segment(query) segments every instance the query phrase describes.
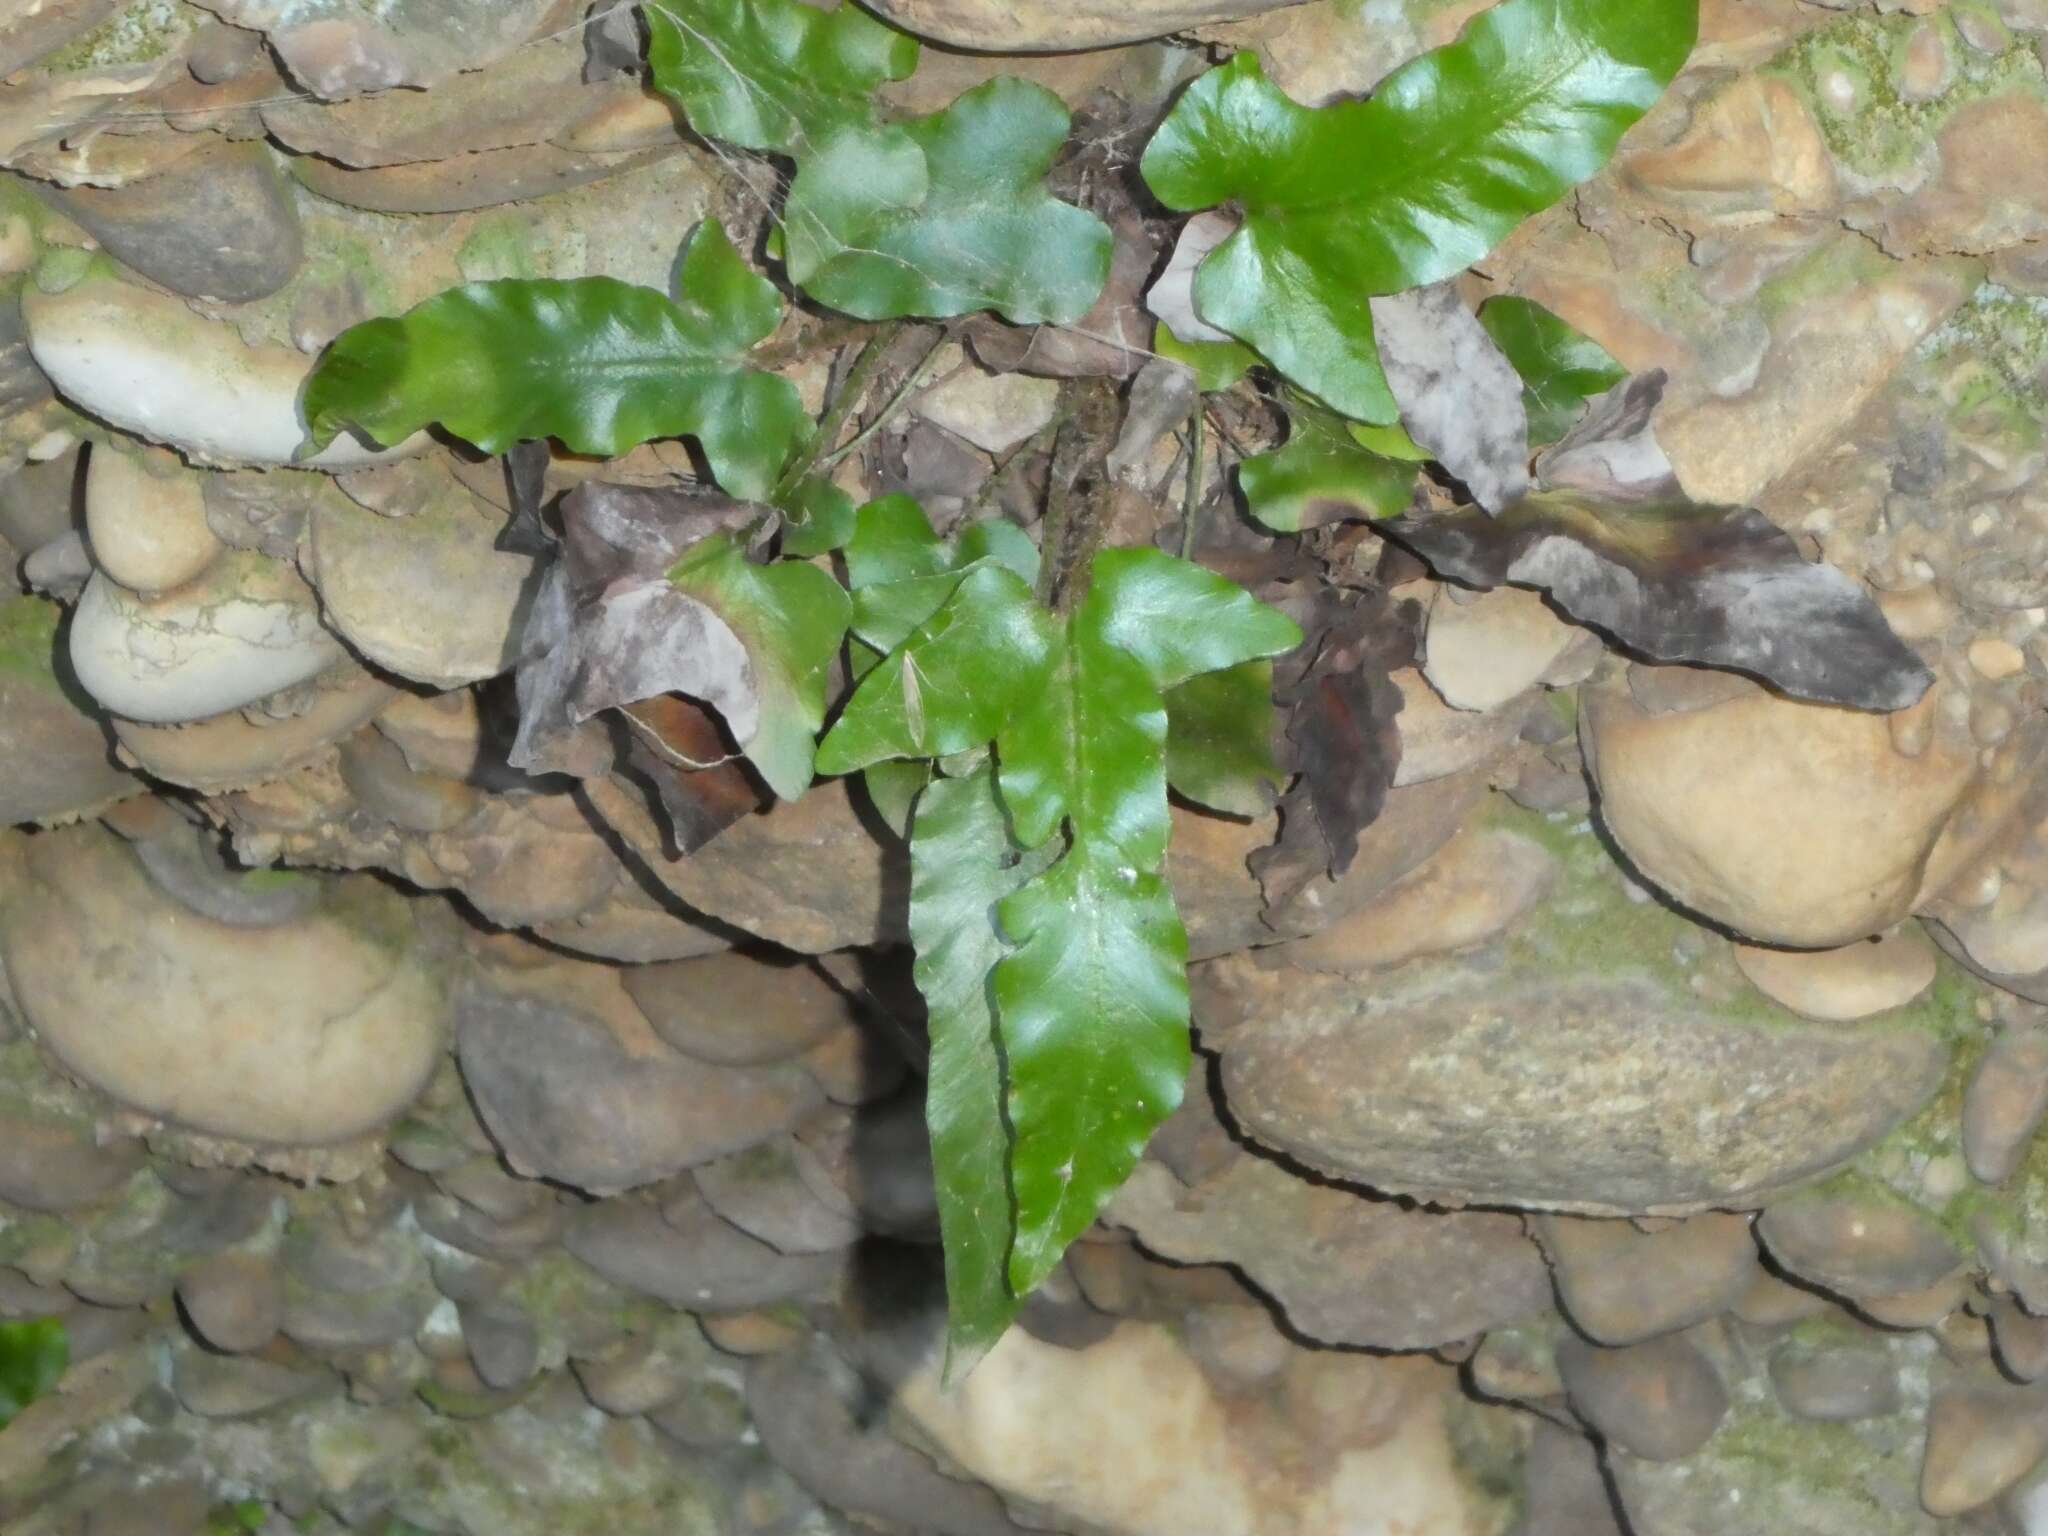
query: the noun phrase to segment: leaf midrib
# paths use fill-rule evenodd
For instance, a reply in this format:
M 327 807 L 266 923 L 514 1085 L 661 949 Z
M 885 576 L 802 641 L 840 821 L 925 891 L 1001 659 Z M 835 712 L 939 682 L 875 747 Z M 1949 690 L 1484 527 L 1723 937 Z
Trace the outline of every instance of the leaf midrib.
M 1589 44 L 1553 75 L 1544 77 L 1538 86 L 1519 96 L 1510 98 L 1503 110 L 1490 119 L 1481 119 L 1481 128 L 1462 134 L 1453 133 L 1434 154 L 1402 163 L 1409 173 L 1404 179 L 1412 183 L 1433 171 L 1455 152 L 1462 154 L 1483 138 L 1495 135 L 1515 116 L 1588 64 L 1595 54 L 1606 55 L 1607 49 Z M 1282 205 L 1267 205 L 1252 209 L 1254 215 L 1285 220 L 1289 215 L 1320 212 L 1333 207 L 1361 204 L 1394 191 L 1400 183 L 1389 179 L 1382 179 L 1367 186 Z M 1608 104 L 1606 103 L 1576 103 L 1583 108 Z

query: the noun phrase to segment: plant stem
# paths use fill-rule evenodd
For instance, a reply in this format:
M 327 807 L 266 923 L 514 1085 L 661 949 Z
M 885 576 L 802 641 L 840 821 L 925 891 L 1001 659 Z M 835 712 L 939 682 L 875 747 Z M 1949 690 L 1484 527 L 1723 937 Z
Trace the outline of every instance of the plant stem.
M 1041 538 L 1041 562 L 1038 597 L 1058 614 L 1067 615 L 1087 592 L 1089 568 L 1106 532 L 1109 515 L 1107 486 L 1100 475 L 1101 464 L 1115 440 L 1117 405 L 1115 393 L 1107 380 L 1091 379 L 1079 383 L 1072 415 L 1055 438 Z M 1083 489 L 1080 483 L 1091 468 L 1097 472 L 1096 483 Z
M 1200 515 L 1204 456 L 1204 403 L 1198 398 L 1190 419 L 1188 453 L 1189 459 L 1184 500 L 1183 525 L 1181 536 L 1180 557 L 1185 560 L 1193 559 Z
M 822 458 L 816 467 L 820 470 L 829 470 L 871 437 L 892 419 L 919 385 L 925 366 L 945 342 L 948 333 L 942 328 L 913 364 L 902 381 L 874 418 L 844 443 Z
M 832 403 L 812 433 L 804 449 L 785 470 L 774 486 L 769 500 L 781 504 L 812 471 L 824 450 L 836 439 L 846 420 L 858 404 L 886 349 L 882 335 L 871 335 L 863 345 Z
M 804 359 L 823 351 L 837 349 L 853 342 L 870 338 L 878 334 L 878 327 L 871 323 L 834 320 L 783 342 L 762 346 L 747 355 L 749 365 L 770 371 Z

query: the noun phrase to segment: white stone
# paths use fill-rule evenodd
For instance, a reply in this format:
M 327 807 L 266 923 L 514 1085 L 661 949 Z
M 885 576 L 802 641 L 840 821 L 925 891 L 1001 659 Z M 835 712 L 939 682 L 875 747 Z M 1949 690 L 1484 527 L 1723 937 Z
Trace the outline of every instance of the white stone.
M 140 593 L 160 593 L 179 586 L 203 573 L 224 548 L 207 523 L 200 477 L 167 452 L 156 448 L 129 453 L 106 443 L 95 445 L 88 458 L 85 491 L 86 530 L 95 565 L 119 584 Z
M 74 616 L 69 636 L 70 658 L 81 686 L 111 713 L 150 723 L 169 724 L 201 720 L 244 705 L 317 675 L 345 655 L 340 642 L 321 626 L 312 593 L 290 568 L 251 552 L 236 551 L 217 561 L 204 576 L 164 598 L 145 600 L 97 572 L 88 583 Z
M 1440 1363 L 1294 1350 L 1268 1394 L 1222 1394 L 1166 1327 L 1125 1321 L 1102 1341 L 1080 1350 L 1056 1347 L 1014 1328 L 962 1382 L 942 1391 L 935 1362 L 912 1374 L 899 1388 L 894 1404 L 945 1457 L 1010 1498 L 1051 1513 L 1058 1527 L 1125 1536 L 1323 1536 L 1462 1536 L 1482 1528 L 1480 1509 L 1461 1481 L 1441 1412 L 1451 1375 Z
M 1446 703 L 1460 710 L 1481 711 L 1496 708 L 1536 684 L 1583 631 L 1558 619 L 1538 593 L 1515 587 L 1502 587 L 1462 602 L 1453 597 L 1449 588 L 1440 588 L 1430 611 L 1425 642 L 1424 675 Z
M 373 449 L 345 434 L 309 460 L 294 460 L 309 438 L 299 412 L 299 394 L 314 360 L 287 348 L 246 346 L 231 326 L 202 318 L 177 299 L 109 278 L 93 277 L 55 295 L 27 289 L 21 304 L 31 352 L 43 371 L 69 401 L 116 426 L 210 463 L 345 469 L 404 457 L 427 446 L 424 432 L 386 450 Z

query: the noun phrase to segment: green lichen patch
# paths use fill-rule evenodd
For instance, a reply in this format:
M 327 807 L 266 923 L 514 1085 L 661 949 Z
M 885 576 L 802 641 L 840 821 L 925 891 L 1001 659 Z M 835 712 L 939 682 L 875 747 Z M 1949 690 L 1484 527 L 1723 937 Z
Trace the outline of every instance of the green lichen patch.
M 19 596 L 0 603 L 0 679 L 14 679 L 54 693 L 61 692 L 54 670 L 58 630 L 64 614 L 60 605 L 38 597 Z
M 1900 74 L 1913 32 L 1923 21 L 1907 15 L 1879 16 L 1860 14 L 1801 37 L 1767 66 L 1770 72 L 1790 80 L 1805 98 L 1839 167 L 1877 184 L 1905 185 L 1918 179 L 1919 168 L 1928 164 L 1936 136 L 1960 107 L 2011 89 L 2042 93 L 2047 82 L 2041 57 L 2021 39 L 1995 53 L 1981 53 L 1963 44 L 1947 15 L 1928 19 L 1925 24 L 1940 28 L 1942 46 L 1952 62 L 1945 88 L 1927 100 L 1910 99 L 1899 89 Z
M 1998 442 L 2022 451 L 2038 446 L 2048 434 L 2048 297 L 2020 294 L 1988 281 L 1918 348 L 1911 365 L 1944 402 L 1951 425 L 1974 440 Z
M 1630 885 L 1585 817 L 1532 813 L 1497 795 L 1487 824 L 1536 840 L 1559 861 L 1560 876 L 1551 893 L 1506 940 L 1510 957 L 1519 964 L 1566 976 L 1641 979 L 1685 1003 L 1689 1011 L 1762 1030 L 1819 1028 L 1766 997 L 1740 973 L 1728 942 Z M 1982 1030 L 1975 1013 L 1978 986 L 1954 965 L 1944 960 L 1934 985 L 1910 1003 L 1850 1026 L 1861 1031 L 1914 1030 L 1950 1043 L 1969 1039 Z
M 182 0 L 134 0 L 109 19 L 38 62 L 36 68 L 49 73 L 77 73 L 149 63 L 161 58 L 193 31 L 204 18 Z

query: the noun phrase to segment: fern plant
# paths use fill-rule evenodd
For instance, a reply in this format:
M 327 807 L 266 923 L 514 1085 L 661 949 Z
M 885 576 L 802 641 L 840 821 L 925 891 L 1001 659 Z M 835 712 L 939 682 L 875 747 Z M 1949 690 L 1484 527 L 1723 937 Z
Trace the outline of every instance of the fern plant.
M 867 773 L 878 803 L 906 808 L 912 871 L 909 923 L 932 1036 L 927 1098 L 951 1311 L 950 1373 L 979 1358 L 1119 1186 L 1181 1095 L 1190 1060 L 1185 934 L 1166 880 L 1169 786 L 1230 811 L 1248 809 L 1229 787 L 1271 771 L 1271 660 L 1301 643 L 1295 623 L 1220 575 L 1152 548 L 1101 548 L 1101 519 L 1048 520 L 1039 540 L 997 518 L 940 537 L 916 503 L 894 496 L 858 508 L 814 471 L 841 419 L 810 427 L 791 384 L 748 360 L 783 320 L 782 297 L 709 219 L 688 235 L 670 294 L 605 279 L 475 282 L 343 333 L 317 364 L 304 398 L 313 443 L 353 429 L 387 444 L 431 423 L 489 452 L 548 437 L 581 454 L 616 455 L 655 437 L 694 437 L 721 489 L 753 507 L 620 583 L 666 628 L 671 670 L 638 669 L 596 708 L 676 687 L 714 705 L 775 793 L 799 795 L 815 774 Z M 1359 516 L 1398 511 L 1425 453 L 1402 432 L 1366 300 L 1449 278 L 1598 169 L 1683 63 L 1696 35 L 1696 0 L 1503 0 L 1459 38 L 1393 73 L 1368 100 L 1312 109 L 1293 103 L 1242 53 L 1186 88 L 1143 153 L 1144 183 L 1169 210 L 1227 209 L 1239 222 L 1195 275 L 1192 302 L 1210 340 L 1159 332 L 1159 351 L 1194 366 L 1202 389 L 1229 389 L 1254 368 L 1284 381 L 1293 434 L 1285 449 L 1244 463 L 1241 482 L 1254 516 L 1287 532 L 1334 486 Z M 888 113 L 876 91 L 915 69 L 920 45 L 850 5 L 822 12 L 794 0 L 664 0 L 646 7 L 651 77 L 706 140 L 791 165 L 770 248 L 789 282 L 818 302 L 870 322 L 991 311 L 1014 323 L 1073 324 L 1093 306 L 1110 269 L 1110 229 L 1046 188 L 1070 129 L 1066 108 L 1042 87 L 999 77 L 921 118 Z M 1542 311 L 1509 306 L 1489 321 L 1551 419 L 1611 379 L 1611 360 Z M 820 745 L 831 659 L 845 641 L 858 683 Z M 750 687 L 715 666 L 723 646 L 745 656 Z M 845 592 L 805 560 L 837 550 Z

